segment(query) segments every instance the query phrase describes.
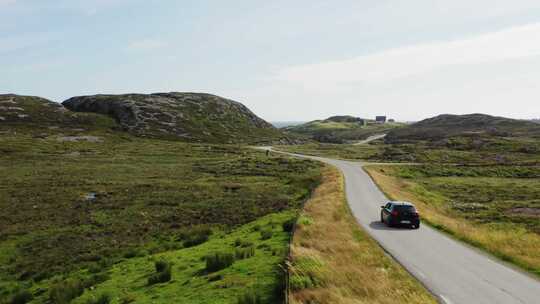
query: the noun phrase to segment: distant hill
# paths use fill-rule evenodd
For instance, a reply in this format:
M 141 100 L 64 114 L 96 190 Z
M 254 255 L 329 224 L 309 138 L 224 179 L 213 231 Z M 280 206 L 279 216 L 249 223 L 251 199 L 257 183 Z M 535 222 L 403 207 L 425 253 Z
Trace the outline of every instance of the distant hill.
M 392 123 L 378 124 L 371 120 L 361 118 L 348 115 L 342 115 L 340 116 L 333 116 L 323 120 L 317 120 L 295 126 L 284 128 L 284 130 L 290 134 L 295 134 L 321 142 L 328 143 L 349 143 L 362 140 L 376 134 L 384 133 L 403 125 L 399 123 Z
M 272 121 L 271 123 L 274 127 L 279 128 L 283 128 L 300 125 L 305 123 L 305 121 Z
M 512 119 L 481 114 L 455 115 L 444 114 L 415 123 L 402 128 L 396 129 L 389 132 L 386 138 L 387 142 L 391 143 L 422 140 L 435 141 L 453 137 L 463 136 L 468 137 L 540 137 L 540 125 L 534 123 L 530 121 Z

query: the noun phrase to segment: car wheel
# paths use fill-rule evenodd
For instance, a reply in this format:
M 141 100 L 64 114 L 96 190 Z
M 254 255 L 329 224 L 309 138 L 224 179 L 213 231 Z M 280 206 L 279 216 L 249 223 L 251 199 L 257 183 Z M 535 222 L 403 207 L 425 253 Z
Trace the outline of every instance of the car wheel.
M 415 229 L 419 229 L 420 228 L 420 224 L 417 224 L 412 227 Z

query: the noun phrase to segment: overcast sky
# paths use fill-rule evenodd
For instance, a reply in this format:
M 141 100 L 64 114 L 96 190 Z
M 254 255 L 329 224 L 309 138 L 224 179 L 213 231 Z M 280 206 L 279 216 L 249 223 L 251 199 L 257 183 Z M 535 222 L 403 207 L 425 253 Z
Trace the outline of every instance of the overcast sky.
M 482 113 L 518 118 L 540 117 L 540 0 L 436 0 L 266 1 L 78 0 L 0 0 L 0 92 L 42 96 L 60 102 L 71 96 L 104 93 L 191 91 L 212 93 L 242 102 L 263 118 L 272 121 L 319 119 L 338 114 L 347 114 L 365 117 L 386 114 L 399 120 L 417 120 L 443 113 Z

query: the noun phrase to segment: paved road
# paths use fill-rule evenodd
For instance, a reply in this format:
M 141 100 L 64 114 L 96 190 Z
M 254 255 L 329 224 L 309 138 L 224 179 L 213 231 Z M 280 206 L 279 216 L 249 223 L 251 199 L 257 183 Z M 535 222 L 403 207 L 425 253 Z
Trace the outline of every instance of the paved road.
M 320 158 L 310 157 L 333 165 L 340 169 L 345 176 L 347 200 L 357 220 L 381 245 L 388 252 L 416 277 L 434 294 L 438 297 L 441 303 L 454 304 L 509 304 L 518 303 L 536 304 L 540 303 L 540 281 L 512 268 L 502 264 L 472 248 L 452 239 L 445 235 L 425 225 L 421 225 L 421 229 L 415 230 L 389 228 L 380 223 L 380 208 L 387 200 L 367 174 L 361 168 L 361 164 L 352 162 Z
M 367 144 L 373 141 L 386 137 L 386 134 L 376 134 L 378 135 L 373 135 L 364 140 L 358 142 L 353 144 L 354 145 L 362 145 Z

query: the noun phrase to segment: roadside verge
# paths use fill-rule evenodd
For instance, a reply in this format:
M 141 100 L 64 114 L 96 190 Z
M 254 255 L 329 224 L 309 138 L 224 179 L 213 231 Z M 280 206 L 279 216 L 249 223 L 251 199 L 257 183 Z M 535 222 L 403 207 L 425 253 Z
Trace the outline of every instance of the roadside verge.
M 345 198 L 343 177 L 336 168 L 325 166 L 321 185 L 315 190 L 312 197 L 306 204 L 298 220 L 291 247 L 291 258 L 289 266 L 289 303 L 433 303 L 437 303 L 432 295 L 411 275 L 390 257 L 386 255 L 384 251 L 366 232 L 361 229 L 350 212 Z
M 520 267 L 539 277 L 540 273 L 540 236 L 519 226 L 506 223 L 489 222 L 485 223 L 475 223 L 464 218 L 454 215 L 445 202 L 447 199 L 440 194 L 429 191 L 414 181 L 401 179 L 391 174 L 392 168 L 373 165 L 375 166 L 365 166 L 364 169 L 370 176 L 384 194 L 391 200 L 409 201 L 414 203 L 419 210 L 423 221 L 435 228 L 448 234 L 457 239 L 487 252 L 504 261 Z

